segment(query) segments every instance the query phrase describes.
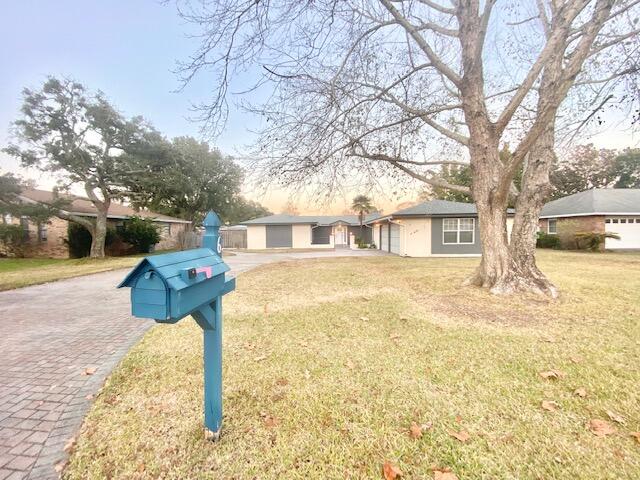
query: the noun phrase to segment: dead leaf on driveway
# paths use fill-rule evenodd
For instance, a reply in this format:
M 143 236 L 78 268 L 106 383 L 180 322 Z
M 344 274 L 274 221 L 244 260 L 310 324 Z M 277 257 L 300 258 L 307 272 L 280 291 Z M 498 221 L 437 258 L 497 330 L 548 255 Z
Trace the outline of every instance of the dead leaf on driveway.
M 616 432 L 615 428 L 609 423 L 603 420 L 597 419 L 590 420 L 588 425 L 589 429 L 593 434 L 597 436 L 602 437 L 612 434 Z
M 452 430 L 448 431 L 449 435 L 455 438 L 461 442 L 467 442 L 470 438 L 470 437 L 469 433 L 463 430 L 459 432 L 456 432 Z
M 578 388 L 574 391 L 574 395 L 584 398 L 587 396 L 587 392 L 585 388 L 581 387 L 579 388 Z
M 630 435 L 631 437 L 635 438 L 636 442 L 640 444 L 640 432 L 631 432 Z
M 388 461 L 385 461 L 383 465 L 383 473 L 385 480 L 393 480 L 401 476 L 402 476 L 402 471 L 396 466 L 392 464 Z
M 97 368 L 95 367 L 89 367 L 84 370 L 83 375 L 94 375 L 97 370 Z
M 609 418 L 613 421 L 620 424 L 624 425 L 626 422 L 624 418 L 624 417 L 609 410 L 606 411 L 606 412 Z
M 71 437 L 66 443 L 64 446 L 63 450 L 67 453 L 70 453 L 76 443 L 76 437 Z
M 554 411 L 558 409 L 560 405 L 556 402 L 552 400 L 543 400 L 541 403 L 541 407 L 546 410 L 549 411 Z
M 555 380 L 564 378 L 566 376 L 565 373 L 559 370 L 555 369 L 551 369 L 551 370 L 540 372 L 539 374 L 542 378 L 547 379 Z

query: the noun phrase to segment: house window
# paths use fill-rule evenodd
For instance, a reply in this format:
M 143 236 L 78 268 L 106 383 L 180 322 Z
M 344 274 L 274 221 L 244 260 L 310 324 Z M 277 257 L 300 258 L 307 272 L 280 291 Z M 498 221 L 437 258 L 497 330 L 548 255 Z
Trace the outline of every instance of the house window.
M 20 219 L 20 224 L 24 232 L 25 238 L 29 238 L 29 222 L 28 217 L 24 216 L 23 215 Z
M 171 233 L 171 225 L 169 224 L 163 224 L 160 228 L 160 233 L 162 237 L 170 237 Z
M 627 219 L 626 218 L 622 218 L 621 220 L 620 218 L 620 222 L 621 224 L 625 224 L 627 223 Z
M 548 222 L 548 228 L 547 233 L 550 234 L 557 234 L 557 219 L 549 219 Z
M 443 221 L 443 244 L 473 244 L 475 240 L 475 218 L 445 218 Z
M 612 223 L 615 224 L 617 224 L 618 223 L 618 219 L 614 218 L 613 220 L 612 218 Z
M 610 224 L 611 223 L 611 219 L 607 218 L 605 221 L 606 224 Z
M 38 237 L 40 241 L 47 241 L 47 232 L 48 234 L 47 228 L 47 224 L 43 222 L 38 224 Z

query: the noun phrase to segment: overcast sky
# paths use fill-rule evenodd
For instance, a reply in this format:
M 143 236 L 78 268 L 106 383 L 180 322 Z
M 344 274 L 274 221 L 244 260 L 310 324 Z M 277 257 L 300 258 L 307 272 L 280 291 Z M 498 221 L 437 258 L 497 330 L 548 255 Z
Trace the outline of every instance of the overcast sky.
M 103 90 L 117 107 L 127 115 L 142 115 L 169 137 L 184 135 L 199 136 L 199 125 L 189 120 L 191 105 L 205 100 L 211 96 L 212 87 L 205 76 L 200 76 L 183 91 L 175 92 L 179 86 L 178 77 L 173 73 L 177 60 L 187 58 L 196 48 L 198 40 L 187 37 L 191 27 L 178 18 L 174 5 L 151 0 L 110 0 L 106 1 L 56 0 L 22 0 L 4 3 L 0 20 L 0 63 L 2 70 L 0 77 L 0 145 L 6 146 L 9 126 L 17 116 L 20 105 L 20 92 L 25 86 L 38 87 L 48 75 L 72 77 L 90 88 Z M 249 129 L 257 127 L 255 119 L 233 108 L 226 130 L 214 143 L 225 153 L 236 154 L 252 139 Z M 0 153 L 0 170 L 18 172 L 39 182 L 40 186 L 50 189 L 53 181 L 34 170 L 22 171 L 14 160 Z M 637 145 L 638 141 L 623 133 L 610 132 L 595 139 L 596 143 L 606 147 Z M 249 195 L 277 211 L 286 202 L 286 193 L 274 192 L 265 197 L 248 191 Z M 407 198 L 380 198 L 378 202 L 388 208 Z M 331 211 L 341 212 L 348 202 L 349 197 L 332 205 Z M 303 201 L 299 208 L 304 211 L 317 211 L 318 207 L 309 206 Z

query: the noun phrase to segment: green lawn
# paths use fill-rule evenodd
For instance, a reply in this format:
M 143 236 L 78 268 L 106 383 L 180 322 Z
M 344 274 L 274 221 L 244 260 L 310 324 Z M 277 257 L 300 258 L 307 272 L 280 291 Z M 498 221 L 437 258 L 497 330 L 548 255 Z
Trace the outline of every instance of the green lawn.
M 232 479 L 307 479 L 382 478 L 383 463 L 390 462 L 409 479 L 435 478 L 437 469 L 449 469 L 460 479 L 583 479 L 640 477 L 640 443 L 630 435 L 640 430 L 640 325 L 640 255 L 562 253 L 540 252 L 540 265 L 561 288 L 562 297 L 554 303 L 535 298 L 495 298 L 478 289 L 458 287 L 478 261 L 473 259 L 412 259 L 385 257 L 312 260 L 266 266 L 238 277 L 237 291 L 225 298 L 224 363 L 225 420 L 221 442 L 213 444 L 202 440 L 202 334 L 191 319 L 152 329 L 113 372 L 86 419 L 64 477 L 72 479 L 127 478 Z M 604 420 L 615 432 L 599 437 L 589 430 L 590 420 Z M 560 378 L 544 379 L 539 373 L 554 370 Z M 424 428 L 418 439 L 409 434 L 413 422 L 417 435 Z

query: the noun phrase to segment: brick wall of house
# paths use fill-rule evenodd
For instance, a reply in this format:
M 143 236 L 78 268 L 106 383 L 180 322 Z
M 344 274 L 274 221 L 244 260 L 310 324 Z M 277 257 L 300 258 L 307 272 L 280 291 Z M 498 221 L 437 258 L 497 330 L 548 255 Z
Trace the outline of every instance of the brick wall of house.
M 187 224 L 162 222 L 157 222 L 162 240 L 155 246 L 156 250 L 166 250 L 179 248 L 181 236 L 188 226 Z
M 569 217 L 557 219 L 557 234 L 560 238 L 561 246 L 568 249 L 576 249 L 575 237 L 575 233 L 580 232 L 588 232 L 605 233 L 605 216 L 583 216 L 581 217 Z M 539 224 L 540 230 L 546 233 L 548 232 L 548 219 L 540 219 Z M 600 248 L 604 250 L 604 241 Z
M 37 224 L 33 222 L 28 222 L 28 238 L 24 250 L 24 256 L 31 258 L 69 258 L 69 253 L 65 240 L 68 235 L 68 221 L 53 216 L 45 226 L 46 234 L 46 239 L 42 238 L 43 228 L 39 229 Z M 180 248 L 181 233 L 187 229 L 188 225 L 179 223 L 157 222 L 161 236 L 161 240 L 156 246 L 156 250 L 166 250 Z M 107 247 L 107 255 L 127 255 L 126 244 Z M 108 227 L 115 229 L 122 224 L 123 220 L 108 219 Z M 11 224 L 24 225 L 19 218 L 11 218 Z
M 45 224 L 40 229 L 35 222 L 28 222 L 28 238 L 24 250 L 25 257 L 42 258 L 68 258 L 68 248 L 64 241 L 67 237 L 67 231 L 68 221 L 59 218 L 53 217 Z M 14 219 L 12 223 L 17 224 L 21 224 L 20 219 Z

